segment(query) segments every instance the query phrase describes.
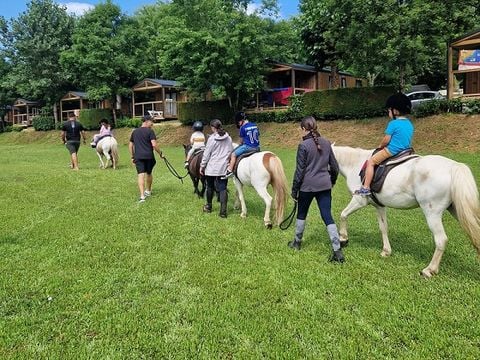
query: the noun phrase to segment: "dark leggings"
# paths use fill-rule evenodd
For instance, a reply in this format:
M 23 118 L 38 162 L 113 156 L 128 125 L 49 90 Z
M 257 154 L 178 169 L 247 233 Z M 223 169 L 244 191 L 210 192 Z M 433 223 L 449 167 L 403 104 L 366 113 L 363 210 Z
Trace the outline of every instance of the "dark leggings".
M 331 189 L 323 191 L 317 192 L 304 192 L 300 191 L 298 199 L 298 207 L 297 220 L 305 220 L 308 213 L 309 208 L 313 199 L 315 198 L 317 202 L 320 212 L 321 217 L 326 226 L 334 223 L 334 221 L 331 212 Z
M 207 204 L 211 204 L 215 190 L 219 192 L 223 191 L 227 189 L 228 179 L 223 179 L 222 180 L 220 176 L 205 176 L 207 188 L 207 194 L 206 192 L 207 200 Z

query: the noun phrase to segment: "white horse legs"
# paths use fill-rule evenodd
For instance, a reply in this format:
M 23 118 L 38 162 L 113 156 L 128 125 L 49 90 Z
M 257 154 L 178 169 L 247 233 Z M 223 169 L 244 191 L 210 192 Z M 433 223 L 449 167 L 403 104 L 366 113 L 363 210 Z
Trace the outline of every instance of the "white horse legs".
M 100 166 L 98 167 L 105 169 L 105 165 L 103 161 L 102 157 L 100 153 L 96 152 L 97 155 L 100 161 Z
M 356 195 L 352 197 L 350 202 L 347 206 L 341 213 L 340 218 L 339 228 L 340 242 L 347 242 L 348 240 L 347 220 L 348 216 L 360 209 L 368 205 L 368 199 Z
M 386 208 L 384 207 L 376 207 L 377 211 L 377 218 L 380 230 L 382 235 L 383 247 L 381 254 L 382 257 L 387 257 L 391 255 L 391 248 L 390 243 L 388 237 L 388 228 L 386 212 Z
M 272 229 L 272 223 L 270 217 L 271 206 L 272 202 L 272 198 L 265 187 L 257 186 L 253 185 L 253 186 L 259 195 L 265 203 L 264 224 L 267 228 Z M 239 202 L 241 207 L 241 212 L 240 216 L 243 218 L 247 218 L 247 211 L 243 189 L 243 184 L 239 183 L 237 179 L 234 179 L 236 190 L 236 197 L 234 206 L 237 210 Z
M 448 239 L 443 226 L 442 219 L 442 212 L 432 213 L 424 211 L 425 216 L 429 227 L 434 237 L 435 246 L 435 250 L 432 258 L 428 266 L 421 271 L 421 273 L 424 277 L 429 278 L 439 272 L 439 268 L 442 257 L 445 250 L 446 244 Z

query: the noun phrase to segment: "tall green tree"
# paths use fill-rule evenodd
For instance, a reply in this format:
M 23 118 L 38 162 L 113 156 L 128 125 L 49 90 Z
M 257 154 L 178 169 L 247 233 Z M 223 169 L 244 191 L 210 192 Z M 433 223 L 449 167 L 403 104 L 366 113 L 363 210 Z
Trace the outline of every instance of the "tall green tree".
M 97 5 L 78 20 L 73 33 L 73 46 L 62 53 L 61 60 L 63 67 L 71 76 L 73 83 L 87 92 L 89 100 L 98 100 L 109 99 L 115 104 L 118 95 L 129 93 L 131 84 L 135 81 L 137 69 L 135 59 L 135 31 L 130 31 L 136 27 L 134 21 L 122 13 L 120 8 L 109 0 Z
M 257 14 L 247 14 L 246 9 L 250 1 L 204 0 L 172 0 L 164 18 L 162 30 L 156 38 L 157 59 L 163 75 L 180 81 L 191 93 L 205 94 L 211 91 L 225 95 L 233 108 L 238 108 L 244 99 L 263 87 L 263 76 L 266 70 L 266 61 L 274 51 L 271 42 L 272 38 L 267 31 L 275 27 Z M 264 1 L 259 11 L 275 11 L 276 1 Z
M 64 73 L 60 65 L 60 53 L 70 46 L 73 27 L 73 19 L 66 12 L 65 7 L 59 5 L 51 0 L 32 0 L 27 6 L 27 10 L 17 18 L 12 20 L 2 29 L 2 42 L 4 57 L 11 66 L 7 76 L 2 81 L 2 86 L 13 91 L 22 96 L 32 99 L 45 99 L 48 105 L 53 105 L 59 98 L 68 84 Z

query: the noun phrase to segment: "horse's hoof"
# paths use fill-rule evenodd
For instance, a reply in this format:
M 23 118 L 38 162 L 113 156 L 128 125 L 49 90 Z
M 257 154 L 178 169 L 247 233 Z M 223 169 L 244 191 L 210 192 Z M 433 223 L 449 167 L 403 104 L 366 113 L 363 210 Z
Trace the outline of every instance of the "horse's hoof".
M 436 274 L 429 269 L 430 268 L 427 268 L 423 269 L 420 273 L 420 275 L 427 279 L 431 278 L 431 277 Z
M 248 216 L 246 214 L 242 213 L 240 215 L 241 218 L 245 218 Z
M 272 228 L 272 224 L 270 223 L 266 223 L 265 225 L 267 229 L 271 230 Z
M 380 255 L 383 257 L 389 257 L 391 254 L 392 253 L 384 250 L 383 249 Z
M 343 240 L 345 241 L 340 240 L 340 247 L 343 248 L 347 247 L 349 242 L 348 240 Z

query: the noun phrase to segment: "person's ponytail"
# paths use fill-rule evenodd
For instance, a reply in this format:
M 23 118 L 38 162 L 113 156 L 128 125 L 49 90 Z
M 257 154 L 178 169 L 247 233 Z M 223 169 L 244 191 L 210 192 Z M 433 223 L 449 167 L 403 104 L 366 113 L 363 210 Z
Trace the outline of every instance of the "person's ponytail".
M 318 150 L 319 151 L 321 151 L 321 146 L 319 140 L 321 136 L 319 132 L 317 130 L 317 126 L 315 118 L 312 116 L 307 116 L 302 119 L 301 123 L 301 127 L 307 131 L 309 131 L 312 136 Z
M 210 122 L 210 126 L 214 127 L 217 131 L 218 135 L 222 136 L 225 135 L 226 132 L 225 131 L 223 128 L 221 121 L 218 119 L 214 119 Z

